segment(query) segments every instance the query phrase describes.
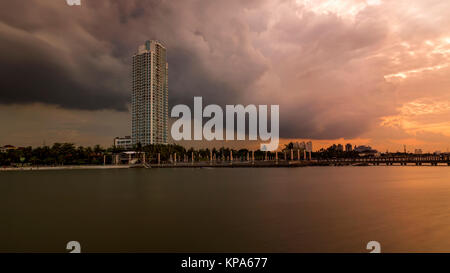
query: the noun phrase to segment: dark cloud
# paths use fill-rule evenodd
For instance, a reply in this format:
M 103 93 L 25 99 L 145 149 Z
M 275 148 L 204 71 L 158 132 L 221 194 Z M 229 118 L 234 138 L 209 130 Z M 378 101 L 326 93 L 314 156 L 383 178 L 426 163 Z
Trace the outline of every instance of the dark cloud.
M 193 96 L 202 96 L 204 99 L 204 104 L 231 103 L 235 94 L 236 90 L 223 79 L 214 80 L 208 77 L 208 70 L 199 63 L 193 52 L 188 51 L 182 48 L 173 48 L 168 58 L 169 66 L 169 91 L 170 105 L 183 104 L 193 105 Z
M 147 39 L 158 39 L 163 41 L 168 49 L 170 88 L 170 104 L 190 103 L 194 94 L 216 99 L 218 103 L 228 103 L 228 99 L 236 96 L 237 88 L 245 89 L 248 82 L 254 80 L 261 69 L 250 63 L 243 67 L 246 58 L 245 54 L 233 53 L 238 45 L 235 41 L 233 48 L 230 41 L 223 45 L 220 39 L 207 39 L 204 33 L 217 34 L 215 30 L 207 30 L 200 18 L 192 22 L 193 29 L 179 29 L 183 27 L 188 28 L 187 22 L 179 22 L 190 18 L 179 19 L 180 12 L 186 12 L 177 4 L 173 4 L 166 1 L 114 1 L 104 0 L 84 2 L 82 7 L 69 7 L 62 1 L 47 2 L 20 0 L 7 5 L 2 11 L 4 20 L 0 26 L 1 51 L 0 56 L 0 70 L 5 77 L 0 86 L 0 103 L 18 103 L 41 102 L 77 109 L 113 109 L 121 111 L 125 110 L 130 96 L 130 60 L 137 47 Z M 216 56 L 223 60 L 242 57 L 242 62 L 235 67 L 227 70 L 235 75 L 211 75 L 206 60 L 209 54 L 223 54 L 221 46 L 226 47 L 229 55 Z M 209 40 L 211 52 L 202 53 L 197 46 L 198 41 L 187 42 L 186 34 L 203 41 Z M 25 17 L 10 16 L 12 12 L 18 12 L 24 9 Z M 232 81 L 229 76 L 237 76 Z M 224 28 L 221 33 L 228 33 Z M 235 29 L 232 34 L 240 31 Z
M 87 109 L 92 110 L 106 108 L 113 108 L 119 110 L 126 110 L 126 103 L 129 97 L 123 92 L 115 92 L 101 81 L 120 81 L 120 79 L 111 78 L 115 74 L 97 69 L 86 62 L 85 71 L 99 78 L 97 84 L 90 84 L 84 79 L 77 79 L 76 72 L 72 70 L 63 53 L 40 41 L 24 33 L 11 33 L 7 36 L 3 27 L 0 31 L 2 38 L 0 45 L 0 73 L 3 79 L 0 84 L 0 102 L 8 104 L 17 103 L 29 103 L 40 102 L 58 105 L 69 108 Z
M 381 117 L 395 114 L 399 105 L 405 101 L 416 99 L 423 90 L 417 90 L 413 96 L 385 80 L 385 75 L 408 70 L 402 63 L 416 66 L 420 64 L 433 65 L 440 64 L 435 60 L 424 62 L 428 55 L 422 54 L 420 58 L 408 59 L 409 51 L 422 49 L 421 38 L 436 39 L 442 34 L 435 22 L 445 25 L 449 20 L 444 11 L 450 7 L 435 0 L 431 2 L 417 1 L 420 7 L 429 11 L 417 18 L 417 10 L 409 10 L 405 16 L 403 12 L 410 2 L 402 0 L 370 5 L 365 1 L 347 0 L 329 5 L 326 0 L 315 1 L 315 6 L 301 5 L 302 1 L 284 0 L 220 1 L 198 0 L 169 1 L 161 0 L 82 0 L 82 7 L 70 7 L 62 0 L 45 1 L 37 0 L 2 1 L 0 5 L 0 104 L 19 104 L 36 102 L 57 105 L 64 108 L 94 110 L 107 109 L 126 111 L 130 96 L 131 56 L 146 39 L 162 40 L 168 50 L 169 72 L 169 104 L 192 104 L 193 96 L 203 96 L 205 104 L 280 104 L 281 137 L 326 139 L 357 137 L 379 123 Z M 408 42 L 417 48 L 402 49 L 401 42 Z M 337 10 L 325 10 L 336 6 Z M 414 29 L 410 25 L 423 27 Z

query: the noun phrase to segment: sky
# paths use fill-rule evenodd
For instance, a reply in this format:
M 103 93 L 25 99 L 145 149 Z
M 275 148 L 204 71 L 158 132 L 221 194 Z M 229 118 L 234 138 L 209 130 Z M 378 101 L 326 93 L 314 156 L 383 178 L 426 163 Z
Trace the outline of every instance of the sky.
M 115 136 L 130 135 L 131 57 L 145 40 L 154 39 L 162 41 L 167 49 L 169 68 L 169 105 L 192 104 L 194 96 L 202 96 L 205 104 L 253 104 L 280 105 L 280 135 L 283 143 L 301 140 L 313 140 L 315 149 L 336 143 L 372 146 L 381 151 L 402 151 L 405 144 L 408 150 L 445 151 L 450 147 L 450 15 L 450 0 L 269 0 L 223 1 L 201 0 L 82 0 L 82 6 L 68 6 L 65 0 L 16 0 L 0 2 L 0 124 L 0 145 L 35 146 L 57 142 L 70 142 L 80 145 L 111 145 Z

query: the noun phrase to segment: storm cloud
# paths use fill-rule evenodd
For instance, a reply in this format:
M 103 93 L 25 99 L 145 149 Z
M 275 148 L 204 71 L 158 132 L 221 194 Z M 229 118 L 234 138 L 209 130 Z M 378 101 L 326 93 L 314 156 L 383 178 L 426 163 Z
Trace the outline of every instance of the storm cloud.
M 130 97 L 131 56 L 145 40 L 154 39 L 162 41 L 168 49 L 169 75 L 169 102 L 171 106 L 178 104 L 192 104 L 193 96 L 203 96 L 205 103 L 224 104 L 280 104 L 281 137 L 320 139 L 355 138 L 377 127 L 384 117 L 399 115 L 402 105 L 424 97 L 424 93 L 435 101 L 449 89 L 448 46 L 444 41 L 450 34 L 449 3 L 442 1 L 321 0 L 311 1 L 276 0 L 224 1 L 196 0 L 171 1 L 157 0 L 84 0 L 81 7 L 69 6 L 63 1 L 17 0 L 0 3 L 0 103 L 5 105 L 36 103 L 48 104 L 75 110 L 104 110 L 127 111 Z M 432 91 L 419 88 L 420 82 L 433 82 Z

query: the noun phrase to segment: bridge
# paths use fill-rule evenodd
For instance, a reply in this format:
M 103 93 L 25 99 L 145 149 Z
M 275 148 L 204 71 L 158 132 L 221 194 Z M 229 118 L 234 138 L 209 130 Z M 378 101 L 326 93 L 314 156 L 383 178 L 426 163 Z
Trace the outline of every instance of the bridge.
M 318 159 L 317 162 L 322 164 L 337 165 L 376 165 L 374 166 L 383 165 L 391 166 L 394 165 L 402 165 L 400 166 L 415 165 L 420 166 L 425 165 L 436 166 L 441 165 L 445 165 L 450 166 L 450 155 L 406 155 L 404 156 L 384 156 L 378 157 L 356 158 L 349 158 L 327 159 Z
M 211 156 L 203 159 L 197 158 L 192 154 L 190 158 L 186 155 L 180 156 L 176 154 L 171 155 L 169 161 L 162 161 L 158 153 L 154 159 L 152 155 L 146 155 L 145 153 L 128 152 L 112 156 L 113 164 L 117 165 L 122 164 L 128 164 L 136 167 L 151 168 L 181 168 L 214 167 L 238 168 L 241 167 L 294 167 L 317 166 L 378 166 L 382 165 L 389 166 L 397 165 L 402 166 L 414 165 L 419 166 L 425 165 L 430 166 L 441 166 L 443 165 L 450 166 L 450 154 L 436 155 L 386 155 L 367 157 L 339 158 L 327 158 L 313 157 L 311 153 L 302 157 L 300 153 L 296 156 L 292 151 L 290 157 L 288 153 L 281 153 L 280 158 L 276 152 L 274 155 L 267 154 L 263 157 L 256 158 L 253 152 L 245 154 L 247 156 L 236 157 L 231 154 L 225 158 L 219 158 L 212 154 Z M 106 155 L 103 163 L 106 164 Z

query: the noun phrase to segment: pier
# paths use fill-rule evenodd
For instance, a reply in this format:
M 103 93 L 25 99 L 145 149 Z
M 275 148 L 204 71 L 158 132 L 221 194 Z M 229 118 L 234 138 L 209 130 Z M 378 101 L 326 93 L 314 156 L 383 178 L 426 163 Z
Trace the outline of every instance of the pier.
M 383 156 L 379 157 L 357 158 L 349 158 L 327 159 L 321 159 L 316 161 L 325 164 L 338 166 L 343 165 L 368 165 L 377 166 L 381 165 L 392 166 L 396 165 L 403 166 L 413 165 L 420 166 L 424 165 L 435 166 L 443 165 L 450 166 L 450 155 L 407 155 L 403 156 Z
M 177 156 L 173 155 L 170 162 L 162 162 L 159 160 L 155 163 L 148 163 L 152 160 L 141 160 L 138 164 L 134 164 L 134 167 L 153 168 L 245 168 L 279 168 L 317 166 L 450 166 L 450 155 L 437 155 L 415 156 L 408 155 L 402 156 L 361 157 L 349 158 L 342 158 L 328 159 L 314 158 L 310 155 L 300 156 L 294 157 L 294 153 L 291 153 L 291 157 L 284 158 L 283 153 L 280 153 L 281 159 L 278 154 L 274 152 L 274 156 L 265 155 L 261 158 L 255 158 L 254 153 L 250 153 L 242 158 L 233 158 L 232 153 L 224 159 L 219 159 L 213 155 L 206 160 L 195 161 L 194 157 L 183 156 L 183 160 L 177 160 Z

